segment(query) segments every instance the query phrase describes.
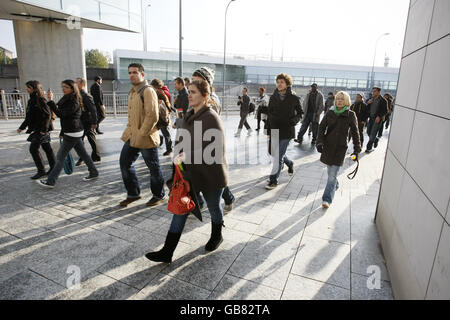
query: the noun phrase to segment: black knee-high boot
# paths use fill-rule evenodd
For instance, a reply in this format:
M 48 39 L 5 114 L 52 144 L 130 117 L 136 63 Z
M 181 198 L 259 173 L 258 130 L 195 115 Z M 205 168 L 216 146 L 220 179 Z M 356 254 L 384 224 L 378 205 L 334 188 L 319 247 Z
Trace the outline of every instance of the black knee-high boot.
M 171 263 L 172 261 L 172 256 L 175 249 L 179 241 L 181 234 L 182 233 L 176 233 L 168 232 L 167 236 L 166 237 L 165 243 L 162 249 L 158 251 L 149 253 L 148 252 L 145 256 L 146 258 L 152 261 L 158 262 Z
M 222 233 L 221 233 L 223 225 L 223 222 L 219 224 L 216 224 L 212 222 L 212 231 L 210 239 L 206 245 L 205 248 L 206 251 L 214 251 L 223 241 Z

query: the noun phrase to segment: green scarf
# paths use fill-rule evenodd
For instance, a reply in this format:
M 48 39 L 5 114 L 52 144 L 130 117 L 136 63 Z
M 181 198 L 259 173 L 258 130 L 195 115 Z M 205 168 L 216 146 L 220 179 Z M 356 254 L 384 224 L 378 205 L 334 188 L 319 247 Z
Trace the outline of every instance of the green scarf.
M 347 110 L 348 110 L 349 107 L 347 106 L 344 107 L 340 110 L 338 110 L 337 106 L 334 106 L 334 112 L 338 115 L 342 114 L 344 112 Z

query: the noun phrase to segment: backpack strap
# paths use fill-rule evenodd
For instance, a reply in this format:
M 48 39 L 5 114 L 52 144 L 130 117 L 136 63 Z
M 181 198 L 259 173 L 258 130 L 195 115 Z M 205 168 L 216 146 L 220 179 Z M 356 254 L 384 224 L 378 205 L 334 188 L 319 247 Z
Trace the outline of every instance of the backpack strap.
M 144 102 L 144 93 L 145 89 L 151 87 L 150 85 L 144 85 L 143 87 L 139 89 L 137 93 L 140 95 L 142 102 L 143 104 Z

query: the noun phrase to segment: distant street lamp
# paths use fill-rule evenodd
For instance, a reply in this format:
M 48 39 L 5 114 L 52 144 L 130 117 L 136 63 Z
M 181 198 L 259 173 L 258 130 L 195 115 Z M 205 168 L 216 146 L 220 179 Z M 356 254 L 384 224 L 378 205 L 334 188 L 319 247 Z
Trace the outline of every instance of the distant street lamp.
M 147 27 L 147 8 L 152 6 L 149 4 L 144 8 L 143 13 L 143 44 L 144 50 L 146 53 L 147 49 L 147 36 L 148 32 Z
M 229 5 L 236 0 L 230 0 L 226 8 L 225 12 L 225 16 L 224 35 L 224 50 L 223 69 L 223 76 L 222 83 L 223 87 L 222 98 L 222 104 L 225 109 L 226 113 L 226 117 L 228 117 L 227 107 L 226 109 L 225 106 L 225 85 L 226 65 L 226 33 L 227 17 L 227 13 Z
M 390 33 L 385 33 L 381 35 L 380 35 L 377 40 L 375 45 L 375 49 L 373 61 L 371 73 L 371 85 L 369 89 L 373 88 L 374 86 L 374 68 L 376 56 L 378 43 L 381 38 L 385 36 L 390 35 Z
M 271 52 L 270 61 L 273 61 L 273 54 L 274 38 L 274 34 L 273 32 L 271 33 L 266 33 L 265 36 L 267 36 L 271 35 L 272 37 L 272 41 Z
M 284 59 L 284 47 L 285 35 L 286 35 L 284 32 L 283 36 L 282 51 L 281 58 L 282 63 Z M 288 33 L 291 33 L 292 31 L 293 30 L 289 29 Z

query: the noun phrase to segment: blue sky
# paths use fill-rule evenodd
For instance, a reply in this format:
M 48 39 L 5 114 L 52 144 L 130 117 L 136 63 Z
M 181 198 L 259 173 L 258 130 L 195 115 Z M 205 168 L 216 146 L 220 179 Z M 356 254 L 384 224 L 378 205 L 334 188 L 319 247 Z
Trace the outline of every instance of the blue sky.
M 273 55 L 279 58 L 284 50 L 284 57 L 301 61 L 364 65 L 372 65 L 376 38 L 387 31 L 391 34 L 379 41 L 376 65 L 382 65 L 386 53 L 391 59 L 391 66 L 399 67 L 409 4 L 409 0 L 287 0 L 237 0 L 230 5 L 228 13 L 227 40 L 227 52 L 248 55 L 271 55 L 273 38 Z M 228 0 L 183 0 L 183 49 L 204 51 L 223 52 L 224 11 Z M 178 48 L 179 9 L 177 0 L 149 0 L 148 17 L 148 51 L 158 51 L 162 48 Z M 84 29 L 84 43 L 86 49 L 97 48 L 112 55 L 113 49 L 122 49 L 143 50 L 142 34 L 138 34 L 89 29 Z M 15 50 L 12 22 L 0 19 L 0 46 Z

